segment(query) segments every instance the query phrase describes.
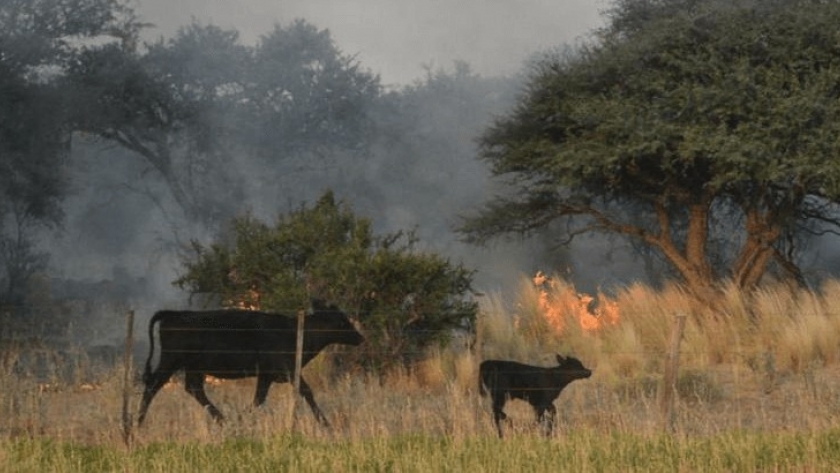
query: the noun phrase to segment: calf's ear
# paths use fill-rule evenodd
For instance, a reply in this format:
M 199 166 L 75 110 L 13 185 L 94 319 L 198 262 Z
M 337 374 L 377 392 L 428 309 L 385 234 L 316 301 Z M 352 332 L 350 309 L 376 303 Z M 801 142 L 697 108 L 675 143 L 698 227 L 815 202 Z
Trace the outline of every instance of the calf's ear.
M 566 360 L 562 355 L 558 354 L 556 354 L 556 358 L 558 362 L 558 363 L 562 365 Z

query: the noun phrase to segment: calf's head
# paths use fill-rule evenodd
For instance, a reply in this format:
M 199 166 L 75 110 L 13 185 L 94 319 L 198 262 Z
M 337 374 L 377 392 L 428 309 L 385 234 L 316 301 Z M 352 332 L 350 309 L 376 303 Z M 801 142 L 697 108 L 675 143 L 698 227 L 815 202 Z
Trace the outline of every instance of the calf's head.
M 556 356 L 559 366 L 555 368 L 563 372 L 573 379 L 582 379 L 589 378 L 593 372 L 584 366 L 580 360 L 571 356 L 567 357 L 557 354 Z

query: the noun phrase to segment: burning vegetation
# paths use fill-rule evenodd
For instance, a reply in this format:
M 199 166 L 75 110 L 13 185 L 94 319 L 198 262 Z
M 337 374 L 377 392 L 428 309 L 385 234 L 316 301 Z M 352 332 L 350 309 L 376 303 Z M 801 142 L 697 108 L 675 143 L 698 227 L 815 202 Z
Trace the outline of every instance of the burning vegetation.
M 595 297 L 585 293 L 578 293 L 572 285 L 564 281 L 549 277 L 539 271 L 532 278 L 533 284 L 537 291 L 537 308 L 548 324 L 558 334 L 563 333 L 570 321 L 577 323 L 582 330 L 589 332 L 598 330 L 606 326 L 615 325 L 619 319 L 619 310 L 617 302 L 608 298 L 604 294 L 599 292 Z

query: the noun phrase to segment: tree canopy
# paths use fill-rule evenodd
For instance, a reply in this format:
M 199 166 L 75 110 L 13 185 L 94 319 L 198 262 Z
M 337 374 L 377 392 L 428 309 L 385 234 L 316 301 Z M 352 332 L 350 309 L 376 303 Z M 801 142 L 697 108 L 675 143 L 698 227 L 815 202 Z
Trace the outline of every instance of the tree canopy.
M 84 42 L 118 34 L 123 39 L 132 38 L 138 31 L 132 12 L 119 0 L 8 0 L 0 3 L 0 286 L 0 303 L 19 303 L 28 280 L 36 272 L 44 268 L 47 255 L 38 251 L 34 242 L 34 227 L 58 225 L 62 219 L 61 204 L 69 186 L 64 170 L 69 154 L 72 129 L 69 125 L 70 109 L 65 79 L 68 69 L 82 51 Z
M 610 22 L 590 43 L 575 51 L 548 55 L 533 66 L 526 89 L 516 107 L 484 132 L 480 140 L 481 157 L 489 163 L 495 177 L 504 179 L 510 191 L 494 199 L 459 228 L 470 240 L 480 242 L 505 233 L 528 233 L 561 222 L 551 228 L 567 238 L 593 231 L 621 235 L 657 250 L 696 295 L 709 299 L 717 282 L 728 277 L 740 287 L 754 287 L 772 266 L 801 279 L 790 237 L 816 230 L 838 230 L 836 204 L 840 195 L 840 141 L 840 49 L 835 26 L 840 19 L 840 2 L 673 0 L 621 0 L 608 12 Z M 719 242 L 728 249 L 724 264 L 717 266 L 712 263 L 712 247 Z
M 144 158 L 161 177 L 188 218 L 214 226 L 243 209 L 228 207 L 242 197 L 227 194 L 237 186 L 224 185 L 234 179 L 230 172 L 238 155 L 270 162 L 279 171 L 312 165 L 313 158 L 325 158 L 336 152 L 363 150 L 369 138 L 367 108 L 379 95 L 379 78 L 360 67 L 353 57 L 343 54 L 334 43 L 328 30 L 321 30 L 300 19 L 287 26 L 277 26 L 254 46 L 240 44 L 238 32 L 196 23 L 181 28 L 173 38 L 130 50 L 125 44 L 109 44 L 87 48 L 71 66 L 69 80 L 74 90 L 75 129 L 113 141 Z

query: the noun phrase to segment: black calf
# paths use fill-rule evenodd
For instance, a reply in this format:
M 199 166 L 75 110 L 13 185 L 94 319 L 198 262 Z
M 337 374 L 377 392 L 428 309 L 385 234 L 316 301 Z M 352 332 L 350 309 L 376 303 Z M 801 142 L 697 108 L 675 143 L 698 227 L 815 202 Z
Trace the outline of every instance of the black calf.
M 546 368 L 528 365 L 512 361 L 498 360 L 487 360 L 481 363 L 479 373 L 480 380 L 479 387 L 482 395 L 489 393 L 492 400 L 492 409 L 499 436 L 503 437 L 500 421 L 507 418 L 503 411 L 503 407 L 508 399 L 521 399 L 531 404 L 540 422 L 547 425 L 546 434 L 552 433 L 556 410 L 553 403 L 563 389 L 574 380 L 591 377 L 591 372 L 577 358 L 557 356 L 558 366 Z

